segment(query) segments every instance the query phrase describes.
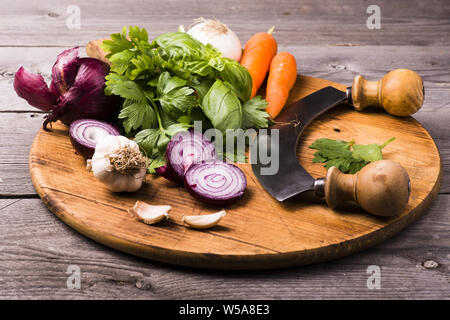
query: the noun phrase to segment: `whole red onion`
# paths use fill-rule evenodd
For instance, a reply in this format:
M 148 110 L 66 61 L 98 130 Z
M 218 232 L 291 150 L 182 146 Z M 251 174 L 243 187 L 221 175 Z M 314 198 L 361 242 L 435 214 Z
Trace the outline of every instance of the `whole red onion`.
M 73 48 L 64 51 L 59 55 L 52 69 L 52 81 L 49 89 L 41 75 L 30 73 L 22 67 L 17 71 L 14 80 L 14 88 L 19 97 L 24 98 L 31 105 L 39 109 L 50 112 L 46 117 L 43 125 L 45 130 L 49 123 L 60 120 L 67 125 L 78 119 L 93 119 L 107 121 L 113 119 L 120 107 L 121 103 L 120 98 L 116 96 L 106 96 L 104 92 L 105 84 L 105 77 L 109 72 L 109 65 L 102 61 L 92 58 L 78 58 L 78 48 Z

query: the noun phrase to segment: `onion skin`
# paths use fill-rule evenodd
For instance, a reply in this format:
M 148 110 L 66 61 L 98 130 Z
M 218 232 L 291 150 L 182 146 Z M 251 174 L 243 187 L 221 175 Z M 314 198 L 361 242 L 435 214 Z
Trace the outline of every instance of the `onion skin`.
M 216 159 L 216 153 L 214 145 L 211 141 L 207 139 L 200 133 L 193 130 L 190 130 L 185 132 L 181 132 L 173 136 L 167 146 L 165 155 L 166 157 L 166 162 L 167 170 L 172 173 L 175 179 L 183 183 L 186 170 L 194 163 L 206 160 Z M 192 151 L 192 146 L 196 152 L 195 154 L 187 154 L 187 152 Z M 188 156 L 192 155 L 192 157 Z
M 219 21 L 215 20 L 200 18 L 196 20 L 197 23 L 190 28 L 187 33 L 205 45 L 211 44 L 221 52 L 223 57 L 229 58 L 239 62 L 242 54 L 242 45 L 236 34 L 224 24 Z
M 78 67 L 78 47 L 73 48 L 65 50 L 57 56 L 57 59 L 52 69 L 52 77 L 51 90 L 55 90 L 59 95 L 63 95 L 72 85 L 75 79 L 76 74 Z
M 187 171 L 184 178 L 184 184 L 189 193 L 195 198 L 204 203 L 212 205 L 223 206 L 230 205 L 234 203 L 243 196 L 247 185 L 247 181 L 244 173 L 236 165 L 219 160 L 209 160 L 208 161 L 204 161 L 192 165 Z M 214 179 L 218 176 L 221 177 L 220 170 L 226 170 L 232 174 L 233 178 L 238 180 L 233 182 L 237 185 L 227 194 L 220 194 L 223 189 L 221 190 L 217 187 L 208 185 L 209 189 L 207 193 L 204 189 L 205 185 L 205 180 L 209 179 Z M 202 175 L 205 169 L 213 169 L 215 173 L 215 176 L 211 178 L 210 175 L 204 176 Z M 230 186 L 229 182 L 226 186 Z
M 96 127 L 101 128 L 108 133 L 104 135 L 113 135 L 117 136 L 121 134 L 120 133 L 116 126 L 105 122 L 96 120 L 88 119 L 80 119 L 71 123 L 69 130 L 69 134 L 71 143 L 75 150 L 86 159 L 91 159 L 95 152 L 95 144 L 89 141 L 85 141 L 79 137 L 78 130 L 83 130 L 83 132 L 90 127 Z
M 57 95 L 50 90 L 47 85 L 42 76 L 43 75 L 31 73 L 26 70 L 22 67 L 16 72 L 14 79 L 14 88 L 18 96 L 26 100 L 32 106 L 44 111 L 50 111 L 57 102 Z

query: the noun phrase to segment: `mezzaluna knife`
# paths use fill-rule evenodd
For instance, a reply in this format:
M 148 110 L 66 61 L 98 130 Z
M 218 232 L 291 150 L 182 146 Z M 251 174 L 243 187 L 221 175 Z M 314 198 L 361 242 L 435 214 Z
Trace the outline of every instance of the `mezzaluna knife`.
M 397 69 L 389 73 L 377 82 L 367 81 L 361 76 L 355 77 L 352 87 L 343 92 L 332 87 L 327 87 L 317 91 L 286 107 L 276 119 L 278 123 L 265 132 L 260 132 L 256 138 L 258 153 L 252 167 L 254 174 L 265 189 L 278 201 L 283 201 L 306 191 L 312 191 L 317 197 L 324 197 L 329 208 L 336 208 L 342 201 L 354 201 L 371 214 L 382 216 L 390 216 L 400 213 L 408 203 L 410 191 L 410 181 L 407 171 L 398 163 L 387 160 L 382 160 L 371 163 L 354 175 L 341 173 L 337 168 L 333 167 L 329 169 L 325 178 L 321 179 L 315 179 L 299 164 L 296 154 L 296 146 L 303 131 L 315 118 L 336 106 L 344 102 L 351 104 L 359 111 L 370 105 L 382 107 L 389 113 L 399 116 L 407 116 L 417 111 L 423 105 L 424 93 L 423 81 L 420 76 L 413 71 L 405 69 Z M 278 171 L 274 174 L 267 174 L 268 164 L 259 155 L 275 152 L 279 155 Z M 274 129 L 279 135 L 278 139 L 270 139 Z

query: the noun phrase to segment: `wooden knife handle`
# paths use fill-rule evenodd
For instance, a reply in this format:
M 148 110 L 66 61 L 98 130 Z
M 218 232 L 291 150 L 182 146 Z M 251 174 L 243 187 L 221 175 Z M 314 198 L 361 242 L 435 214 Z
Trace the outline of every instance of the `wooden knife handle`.
M 398 163 L 388 160 L 380 160 L 369 164 L 354 175 L 341 173 L 335 166 L 328 170 L 325 180 L 325 197 L 327 204 L 330 208 L 336 208 L 341 202 L 348 201 L 354 201 L 361 207 L 369 213 L 380 216 L 392 216 L 401 213 L 408 203 L 410 192 L 410 180 L 407 171 Z
M 356 110 L 360 111 L 369 106 L 376 106 L 384 108 L 389 113 L 398 116 L 408 116 L 416 112 L 422 107 L 424 99 L 424 87 L 422 78 L 414 71 L 407 69 L 397 69 L 387 73 L 380 81 L 368 81 L 363 76 L 359 75 L 355 77 L 352 86 L 347 92 L 347 100 L 353 105 Z

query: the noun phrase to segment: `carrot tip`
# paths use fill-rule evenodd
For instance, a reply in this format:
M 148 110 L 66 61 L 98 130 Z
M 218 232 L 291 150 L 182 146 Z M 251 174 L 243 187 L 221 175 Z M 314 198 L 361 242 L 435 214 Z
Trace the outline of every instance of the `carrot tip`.
M 267 33 L 270 35 L 272 34 L 275 28 L 275 26 L 272 26 L 268 31 Z

